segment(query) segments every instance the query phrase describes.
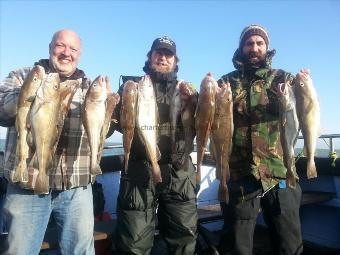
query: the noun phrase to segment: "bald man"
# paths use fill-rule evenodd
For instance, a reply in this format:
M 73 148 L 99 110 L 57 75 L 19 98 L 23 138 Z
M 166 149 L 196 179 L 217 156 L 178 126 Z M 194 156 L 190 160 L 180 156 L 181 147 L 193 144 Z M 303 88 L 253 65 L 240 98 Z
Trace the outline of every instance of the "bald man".
M 15 127 L 18 96 L 25 79 L 33 68 L 22 68 L 12 72 L 2 82 L 0 86 L 0 125 L 8 127 L 6 141 L 5 154 L 4 175 L 9 182 L 4 209 L 8 234 L 5 247 L 0 248 L 2 254 L 30 255 L 39 253 L 50 216 L 52 215 L 58 228 L 59 246 L 63 255 L 90 254 L 95 254 L 94 247 L 93 231 L 94 223 L 92 193 L 91 185 L 95 177 L 89 173 L 90 159 L 90 154 L 87 137 L 80 117 L 83 101 L 90 82 L 83 71 L 77 68 L 81 53 L 81 38 L 73 31 L 65 29 L 55 33 L 49 45 L 49 59 L 42 59 L 34 64 L 43 67 L 46 73 L 58 73 L 62 82 L 68 80 L 78 80 L 80 84 L 73 97 L 70 109 L 66 115 L 64 125 L 49 172 L 49 192 L 45 194 L 35 194 L 34 190 L 38 173 L 35 156 L 27 160 L 27 171 L 22 175 L 15 174 L 17 163 L 16 147 L 18 134 Z

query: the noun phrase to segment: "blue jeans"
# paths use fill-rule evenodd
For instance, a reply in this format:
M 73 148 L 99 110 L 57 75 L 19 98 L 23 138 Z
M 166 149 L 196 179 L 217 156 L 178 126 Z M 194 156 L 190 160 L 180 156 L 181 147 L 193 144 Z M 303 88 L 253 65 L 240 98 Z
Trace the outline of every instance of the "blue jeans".
M 8 242 L 6 242 L 7 249 L 4 254 L 27 255 L 34 255 L 39 253 L 51 213 L 57 225 L 60 250 L 63 255 L 95 255 L 94 246 L 93 231 L 94 227 L 93 204 L 92 189 L 90 184 L 86 187 L 80 187 L 65 191 L 53 191 L 46 195 L 34 195 L 32 191 L 22 189 L 9 183 L 4 208 L 4 212 L 6 219 L 8 233 Z

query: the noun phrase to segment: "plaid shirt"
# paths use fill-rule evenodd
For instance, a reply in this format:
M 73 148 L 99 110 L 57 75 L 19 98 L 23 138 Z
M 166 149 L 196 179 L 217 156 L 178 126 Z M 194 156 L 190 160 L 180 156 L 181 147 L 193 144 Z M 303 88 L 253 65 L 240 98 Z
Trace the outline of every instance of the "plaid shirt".
M 84 128 L 82 124 L 82 108 L 87 90 L 90 84 L 90 80 L 86 78 L 83 71 L 77 69 L 75 73 L 67 79 L 77 79 L 81 78 L 82 84 L 77 90 L 72 100 L 69 111 L 65 120 L 64 125 L 52 163 L 48 172 L 50 188 L 54 190 L 63 190 L 81 186 L 85 186 L 89 183 L 94 181 L 95 176 L 90 175 L 89 171 L 90 161 L 90 153 L 87 136 Z M 10 181 L 12 180 L 17 161 L 16 150 L 17 134 L 15 126 L 16 108 L 18 96 L 22 85 L 31 68 L 24 68 L 11 72 L 5 80 L 1 82 L 0 89 L 0 125 L 8 127 L 6 138 L 4 164 L 4 176 Z M 35 185 L 35 181 L 38 174 L 36 155 L 33 155 L 28 166 L 29 182 L 19 184 L 24 188 L 33 189 Z M 41 60 L 37 63 L 45 68 L 47 74 L 49 71 L 48 60 Z

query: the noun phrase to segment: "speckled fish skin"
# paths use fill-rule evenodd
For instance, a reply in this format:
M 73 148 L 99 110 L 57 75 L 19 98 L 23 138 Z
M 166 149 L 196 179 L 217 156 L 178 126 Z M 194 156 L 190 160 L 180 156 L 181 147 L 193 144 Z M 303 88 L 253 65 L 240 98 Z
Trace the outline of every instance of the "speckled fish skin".
M 202 81 L 201 83 L 199 96 L 198 100 L 198 104 L 195 115 L 196 136 L 197 150 L 197 166 L 196 183 L 200 186 L 201 178 L 201 166 L 203 159 L 204 155 L 205 147 L 209 138 L 215 112 L 215 99 L 216 91 L 218 86 L 216 81 L 209 72 Z
M 149 76 L 145 75 L 141 80 L 138 85 L 137 113 L 136 123 L 136 127 L 139 135 L 145 147 L 147 155 L 151 163 L 152 169 L 153 180 L 155 184 L 162 182 L 160 168 L 158 164 L 159 154 L 157 143 L 158 112 L 157 107 L 155 93 L 153 85 Z
M 32 135 L 38 161 L 39 174 L 38 174 L 34 190 L 35 194 L 45 194 L 49 193 L 49 185 L 47 173 L 51 163 L 62 127 L 59 120 L 63 105 L 63 100 L 67 95 L 73 91 L 75 81 L 67 81 L 60 83 L 59 73 L 50 73 L 45 78 L 37 92 L 30 114 L 30 121 L 32 129 Z
M 122 96 L 122 102 L 120 120 L 121 125 L 123 133 L 123 141 L 124 153 L 125 165 L 124 169 L 126 174 L 127 172 L 129 159 L 132 141 L 134 136 L 135 127 L 136 123 L 137 101 L 138 91 L 138 83 L 128 80 L 124 85 Z
M 87 134 L 91 155 L 90 173 L 93 175 L 97 175 L 102 173 L 99 164 L 97 160 L 100 147 L 101 139 L 101 133 L 104 125 L 105 119 L 106 108 L 107 90 L 106 81 L 105 77 L 100 75 L 92 82 L 86 94 L 85 99 L 83 113 L 83 125 Z
M 24 82 L 19 94 L 17 106 L 17 112 L 15 125 L 18 134 L 16 152 L 18 161 L 13 178 L 12 182 L 27 182 L 28 180 L 27 164 L 26 160 L 29 158 L 30 150 L 29 146 L 27 142 L 28 129 L 30 128 L 28 124 L 29 122 L 29 112 L 35 95 L 43 80 L 45 75 L 45 71 L 42 66 L 36 65 L 30 72 Z
M 99 165 L 101 160 L 103 150 L 105 143 L 107 133 L 112 122 L 117 122 L 117 120 L 113 120 L 112 118 L 112 114 L 115 108 L 119 102 L 120 98 L 119 94 L 115 93 L 111 93 L 107 96 L 106 105 L 105 119 L 101 134 L 101 137 L 97 161 Z M 110 88 L 110 82 L 108 77 L 105 77 L 107 89 Z
M 295 164 L 294 149 L 297 139 L 299 132 L 299 122 L 297 117 L 296 108 L 296 101 L 294 93 L 292 87 L 288 84 L 280 84 L 280 90 L 283 95 L 279 97 L 280 115 L 280 135 L 281 143 L 283 151 L 283 158 L 284 164 L 287 169 L 286 178 L 287 185 L 291 188 L 296 188 L 296 183 Z
M 307 178 L 313 178 L 317 177 L 317 172 L 314 159 L 316 147 L 316 143 L 319 135 L 320 121 L 320 109 L 319 100 L 312 81 L 311 76 L 305 73 L 301 72 L 296 76 L 295 92 L 297 105 L 297 113 L 303 137 L 304 137 L 304 148 L 305 154 L 307 158 Z
M 194 147 L 193 142 L 193 141 L 195 134 L 195 117 L 194 119 L 197 102 L 197 98 L 196 100 L 195 90 L 191 84 L 187 82 L 181 81 L 179 85 L 180 94 L 183 94 L 187 96 L 187 100 L 181 100 L 181 118 L 184 129 L 185 137 L 185 152 L 188 158 Z
M 211 137 L 214 154 L 216 162 L 216 176 L 220 181 L 218 196 L 221 202 L 229 203 L 229 194 L 228 190 L 227 183 L 230 177 L 229 164 L 229 159 L 231 151 L 232 145 L 233 127 L 233 108 L 232 93 L 231 88 L 229 83 L 224 83 L 218 90 L 216 96 L 216 100 L 215 113 L 211 133 Z

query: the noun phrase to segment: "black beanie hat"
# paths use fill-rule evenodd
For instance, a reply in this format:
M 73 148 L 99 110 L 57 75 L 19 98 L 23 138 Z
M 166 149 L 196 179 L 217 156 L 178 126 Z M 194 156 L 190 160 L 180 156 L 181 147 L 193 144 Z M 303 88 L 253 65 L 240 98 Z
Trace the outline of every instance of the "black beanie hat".
M 239 45 L 239 49 L 242 49 L 244 43 L 250 36 L 257 35 L 262 37 L 266 43 L 267 49 L 269 48 L 269 39 L 267 30 L 263 27 L 259 25 L 253 25 L 255 24 L 251 25 L 250 25 L 244 28 L 240 36 Z
M 174 41 L 167 36 L 162 36 L 164 37 L 156 38 L 153 42 L 153 43 L 151 47 L 151 51 L 159 49 L 166 49 L 170 51 L 173 55 L 176 55 L 176 45 Z

